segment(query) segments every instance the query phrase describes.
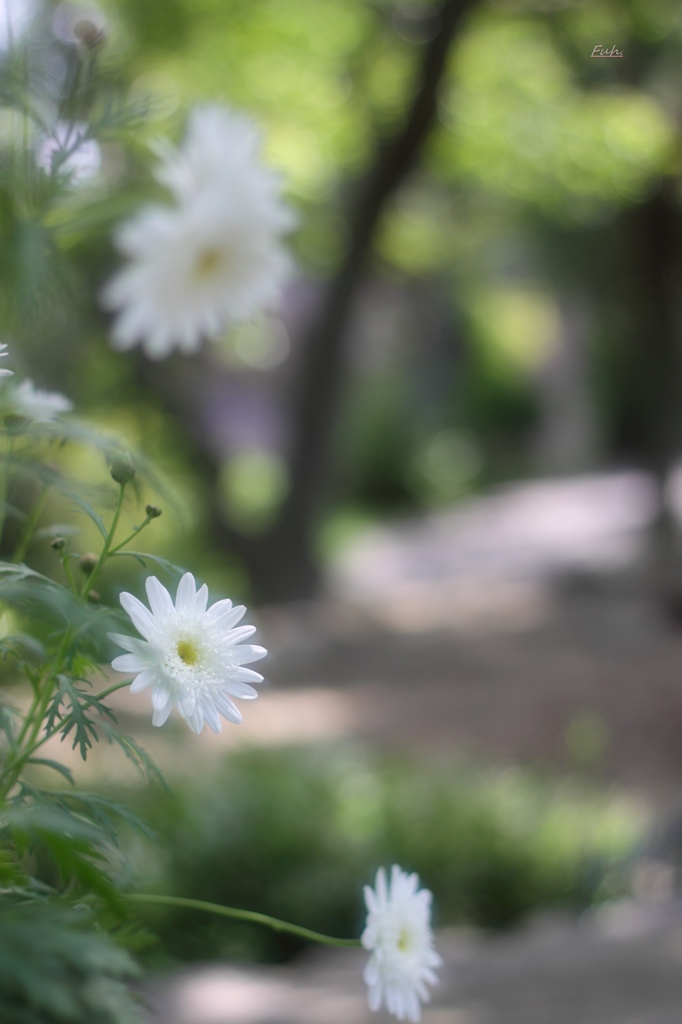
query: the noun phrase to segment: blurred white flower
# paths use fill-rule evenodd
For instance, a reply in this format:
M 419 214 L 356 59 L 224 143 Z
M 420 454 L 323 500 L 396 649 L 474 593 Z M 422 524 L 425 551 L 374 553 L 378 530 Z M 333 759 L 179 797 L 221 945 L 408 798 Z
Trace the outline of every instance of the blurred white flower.
M 251 684 L 261 682 L 263 676 L 242 666 L 266 656 L 265 648 L 240 643 L 256 630 L 251 625 L 233 628 L 246 612 L 243 606 L 233 607 L 231 600 L 220 600 L 207 609 L 208 591 L 205 584 L 198 591 L 193 575 L 186 572 L 179 584 L 174 605 L 169 593 L 156 577 L 148 577 L 146 587 L 151 611 L 133 595 L 123 592 L 119 600 L 144 640 L 112 632 L 110 639 L 129 653 L 116 657 L 111 664 L 116 671 L 137 674 L 130 687 L 133 694 L 152 686 L 153 724 L 159 726 L 166 722 L 175 703 L 193 732 L 200 733 L 206 722 L 216 734 L 222 730 L 221 717 L 238 724 L 242 716 L 230 697 L 253 699 L 258 693 Z
M 140 343 L 151 358 L 163 358 L 176 348 L 186 353 L 197 351 L 203 339 L 218 336 L 230 323 L 247 319 L 276 303 L 292 264 L 281 237 L 295 225 L 292 213 L 281 200 L 279 178 L 259 163 L 259 137 L 249 120 L 213 106 L 196 110 L 190 118 L 186 140 L 180 150 L 166 147 L 156 177 L 173 192 L 177 206 L 149 206 L 120 227 L 115 237 L 116 246 L 130 260 L 105 287 L 102 297 L 104 307 L 118 313 L 111 337 L 114 347 L 124 351 Z
M 15 415 L 24 417 L 39 423 L 50 423 L 59 415 L 71 411 L 73 407 L 73 403 L 63 395 L 57 392 L 51 392 L 36 388 L 31 379 L 25 379 L 19 385 L 12 389 L 9 401 L 9 412 Z
M 24 38 L 31 22 L 39 12 L 40 6 L 37 0 L 0 0 L 0 50 L 8 50 L 13 48 L 18 42 Z
M 362 945 L 373 952 L 363 974 L 369 989 L 368 995 L 370 1008 L 376 1012 L 384 1002 L 389 1012 L 401 1020 L 419 1021 L 421 1016 L 421 1002 L 431 999 L 425 983 L 436 984 L 437 978 L 433 969 L 443 962 L 433 947 L 433 938 L 430 922 L 432 893 L 428 890 L 419 888 L 419 877 L 415 874 L 407 874 L 394 864 L 389 884 L 383 867 L 377 871 L 375 890 L 368 886 L 363 889 L 368 913 L 365 928 L 361 938 Z
M 0 346 L 0 358 L 4 358 L 9 354 L 7 350 L 7 344 L 3 342 Z M 2 377 L 13 376 L 13 371 L 5 368 L 1 368 L 0 371 L 0 378 Z
M 293 226 L 292 212 L 280 201 L 280 180 L 277 174 L 260 165 L 261 136 L 254 123 L 246 116 L 217 105 L 195 107 L 189 116 L 186 134 L 180 150 L 161 141 L 157 148 L 161 162 L 155 171 L 157 180 L 168 187 L 180 202 L 192 201 L 198 191 L 215 188 L 222 190 L 232 187 L 240 191 L 245 188 L 250 196 L 258 195 L 261 203 L 271 206 L 276 225 L 286 230 Z

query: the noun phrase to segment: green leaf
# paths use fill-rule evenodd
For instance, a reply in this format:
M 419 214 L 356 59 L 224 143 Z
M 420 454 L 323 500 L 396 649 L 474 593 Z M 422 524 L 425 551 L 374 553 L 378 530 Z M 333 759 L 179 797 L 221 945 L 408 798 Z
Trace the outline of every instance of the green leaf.
M 45 863 L 45 855 L 58 872 L 63 885 L 73 884 L 84 894 L 96 894 L 115 909 L 120 902 L 109 874 L 107 854 L 112 851 L 106 833 L 95 824 L 67 808 L 45 800 L 44 793 L 22 782 L 19 796 L 3 816 L 5 839 L 13 842 L 20 858 L 27 852 L 33 853 L 39 863 Z
M 110 938 L 94 928 L 88 915 L 50 903 L 21 904 L 17 899 L 0 904 L 0 1019 L 3 1024 L 132 1024 L 143 1021 L 139 1008 L 127 985 L 139 972 L 129 955 L 114 944 Z
M 17 721 L 23 716 L 19 710 L 8 705 L 0 705 L 0 730 L 6 737 L 9 748 L 13 751 L 16 747 L 15 738 L 15 728 Z
M 101 516 L 96 511 L 89 502 L 88 502 L 74 491 L 70 491 L 68 495 L 71 500 L 87 515 L 96 526 L 105 540 L 108 536 L 108 531 Z
M 45 539 L 53 539 L 56 537 L 76 537 L 80 531 L 74 526 L 62 523 L 55 523 L 37 530 L 33 536 L 33 542 L 39 541 Z
M 73 774 L 65 765 L 51 759 L 43 758 L 29 758 L 26 763 L 32 765 L 48 767 L 62 775 L 66 780 L 72 784 L 74 784 Z
M 43 661 L 45 657 L 45 649 L 43 644 L 35 638 L 25 633 L 16 633 L 0 638 L 0 653 L 4 656 L 13 656 L 23 663 L 24 657 L 24 652 L 30 653 L 36 660 Z
M 137 742 L 133 737 L 121 733 L 106 722 L 102 722 L 102 731 L 110 743 L 115 743 L 120 747 L 126 757 L 148 781 L 160 784 L 167 792 L 170 788 L 161 771 L 146 751 Z
M 83 616 L 83 606 L 79 604 L 69 590 L 45 576 L 22 564 L 0 563 L 0 600 L 30 618 L 56 623 L 79 621 Z
M 145 568 L 148 561 L 150 561 L 166 571 L 170 577 L 179 580 L 187 570 L 158 555 L 146 552 L 130 551 L 121 551 L 114 553 L 113 557 L 131 557 L 138 561 Z
M 172 488 L 168 485 L 164 478 L 148 457 L 127 440 L 123 441 L 121 437 L 95 428 L 92 423 L 71 417 L 46 424 L 33 423 L 22 432 L 28 432 L 36 439 L 78 443 L 101 452 L 107 462 L 114 451 L 125 448 L 130 454 L 136 468 L 137 474 L 141 477 L 170 504 L 175 505 Z M 49 473 L 51 467 L 44 467 L 44 472 Z M 55 481 L 55 485 L 62 489 L 63 485 Z M 64 480 L 58 472 L 57 481 Z M 73 486 L 77 486 L 76 481 L 71 481 Z
M 115 714 L 94 695 L 78 687 L 75 683 L 80 682 L 90 685 L 89 681 L 79 677 L 73 678 L 61 673 L 57 678 L 57 687 L 48 707 L 45 720 L 45 733 L 61 732 L 62 741 L 73 732 L 72 750 L 78 747 L 82 758 L 86 760 L 88 751 L 92 746 L 93 740 L 98 741 L 97 728 L 87 713 L 94 710 L 102 716 L 107 716 L 115 722 Z
M 0 509 L 8 519 L 14 519 L 25 523 L 27 519 L 26 513 L 22 510 L 11 504 L 3 501 L 4 502 L 0 502 Z
M 30 787 L 30 795 L 43 805 L 53 806 L 69 813 L 75 813 L 82 818 L 94 824 L 115 847 L 119 845 L 118 827 L 123 822 L 134 832 L 149 841 L 156 842 L 156 834 L 140 817 L 127 806 L 104 795 L 74 790 L 63 791 L 59 790 L 40 790 Z

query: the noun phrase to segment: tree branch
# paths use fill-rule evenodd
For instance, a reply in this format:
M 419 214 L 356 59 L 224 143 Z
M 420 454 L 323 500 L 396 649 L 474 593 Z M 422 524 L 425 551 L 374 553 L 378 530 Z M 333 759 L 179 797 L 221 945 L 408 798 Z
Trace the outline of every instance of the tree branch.
M 425 48 L 414 96 L 401 125 L 390 138 L 379 143 L 371 168 L 360 187 L 350 217 L 350 242 L 340 270 L 330 285 L 317 314 L 304 334 L 301 373 L 292 404 L 294 416 L 290 462 L 291 489 L 273 533 L 272 543 L 276 546 L 288 545 L 298 568 L 308 562 L 308 575 L 314 574 L 311 538 L 319 508 L 324 499 L 331 474 L 333 437 L 345 378 L 345 354 L 348 323 L 356 290 L 362 275 L 378 224 L 388 202 L 418 161 L 422 148 L 436 117 L 438 92 L 446 67 L 451 44 L 464 17 L 475 6 L 476 0 L 445 0 L 438 13 L 439 29 Z M 313 585 L 311 579 L 302 582 L 300 596 Z M 287 577 L 291 585 L 293 566 L 289 566 Z

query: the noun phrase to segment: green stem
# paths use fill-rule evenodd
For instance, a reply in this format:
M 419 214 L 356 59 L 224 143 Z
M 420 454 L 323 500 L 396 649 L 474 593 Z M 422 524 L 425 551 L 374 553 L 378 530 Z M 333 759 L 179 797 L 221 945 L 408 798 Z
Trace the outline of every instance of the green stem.
M 4 472 L 0 474 L 0 542 L 2 539 L 6 516 L 6 506 L 9 493 L 10 471 L 10 465 L 12 458 L 14 446 L 14 436 L 9 434 L 7 440 L 7 449 L 5 455 L 5 460 L 6 464 Z
M 35 738 L 29 741 L 30 745 L 17 754 L 13 759 L 7 762 L 0 776 L 0 782 L 8 772 L 10 777 L 4 791 L 8 792 L 20 773 L 24 765 L 40 747 L 44 745 L 59 729 L 39 738 Z M 102 700 L 114 692 L 130 685 L 130 678 L 114 683 L 97 695 L 98 700 Z M 27 716 L 27 722 L 31 721 L 35 712 L 39 699 L 38 693 L 32 705 L 32 709 Z M 68 717 L 61 722 L 60 729 L 69 723 Z M 19 738 L 20 743 L 28 730 L 25 730 Z M 41 722 L 44 715 L 44 711 L 40 717 Z
M 53 680 L 60 670 L 72 635 L 68 627 L 63 634 L 57 655 L 45 675 L 43 684 L 36 687 L 36 692 L 29 711 L 26 716 L 16 742 L 16 751 L 13 760 L 5 764 L 4 770 L 0 774 L 0 794 L 4 796 L 9 792 L 17 780 L 25 763 L 30 756 L 48 737 L 38 738 L 53 690 Z M 121 515 L 126 483 L 121 483 L 117 503 L 111 525 L 104 542 L 98 561 L 85 582 L 79 596 L 81 600 L 86 600 L 108 556 Z M 71 584 L 77 595 L 78 590 L 70 570 L 65 561 L 65 568 Z
M 27 717 L 27 721 L 31 726 L 28 736 L 28 744 L 30 748 L 35 742 L 42 726 L 44 717 L 53 691 L 52 681 L 59 674 L 68 646 L 71 641 L 71 630 L 67 628 L 63 633 L 59 649 L 53 663 L 51 670 L 47 673 L 44 686 L 37 705 Z
M 78 586 L 75 580 L 70 562 L 70 556 L 67 550 L 62 559 L 62 563 L 70 586 L 75 596 L 79 598 Z
M 54 734 L 54 732 L 39 738 L 28 747 L 19 755 L 5 765 L 1 778 L 8 774 L 8 781 L 3 785 L 1 793 L 3 797 L 11 790 L 14 784 L 18 779 L 24 766 L 36 751 L 51 739 Z
M 260 913 L 225 906 L 206 901 L 184 897 L 147 894 L 129 893 L 124 897 L 129 900 L 151 904 L 182 907 L 212 913 L 216 915 L 259 924 L 276 931 L 285 932 L 322 944 L 339 947 L 359 947 L 361 944 L 359 939 L 341 939 L 330 936 Z
M 116 507 L 113 519 L 98 560 L 92 571 L 86 580 L 80 595 L 80 600 L 85 600 L 93 587 L 110 553 L 111 545 L 113 541 L 120 517 L 122 509 L 126 483 L 119 484 L 119 493 Z
M 11 790 L 17 780 L 26 762 L 37 749 L 50 739 L 53 733 L 38 737 L 53 690 L 51 683 L 59 672 L 66 650 L 71 639 L 71 630 L 65 629 L 59 649 L 49 672 L 46 673 L 43 688 L 38 685 L 30 708 L 25 717 L 23 725 L 16 742 L 16 750 L 13 758 L 6 762 L 0 775 L 0 797 L 4 798 Z
M 27 552 L 40 519 L 45 507 L 48 495 L 48 487 L 45 485 L 34 507 L 25 529 L 23 536 L 14 553 L 13 561 L 18 563 L 22 562 Z
M 96 695 L 97 699 L 101 701 L 102 700 L 118 690 L 130 686 L 131 680 L 129 679 L 128 679 L 114 683 Z
M 109 551 L 109 555 L 112 555 L 118 552 L 133 539 L 137 537 L 142 530 L 152 521 L 152 517 L 147 516 L 140 526 L 131 532 L 131 534 Z

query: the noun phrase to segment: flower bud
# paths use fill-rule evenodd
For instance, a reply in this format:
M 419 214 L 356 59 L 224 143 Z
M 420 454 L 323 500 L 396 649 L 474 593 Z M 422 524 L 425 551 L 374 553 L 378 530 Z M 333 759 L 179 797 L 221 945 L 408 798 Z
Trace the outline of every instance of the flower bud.
M 130 455 L 126 450 L 119 450 L 112 454 L 110 461 L 110 473 L 114 481 L 122 485 L 126 484 L 134 479 L 136 472 L 134 464 Z
M 90 19 L 85 18 L 78 21 L 73 28 L 73 33 L 76 39 L 87 49 L 94 49 L 101 45 L 105 39 L 105 33 L 103 29 L 99 27 Z
M 66 544 L 66 538 L 59 536 L 54 538 L 51 542 L 51 546 L 53 550 L 59 552 L 63 550 Z
M 159 507 L 152 504 L 148 504 L 145 508 L 145 511 L 148 518 L 151 519 L 157 518 L 162 515 L 162 511 Z
M 87 552 L 79 557 L 79 565 L 84 574 L 89 575 L 95 567 L 99 559 L 97 555 L 91 552 Z

